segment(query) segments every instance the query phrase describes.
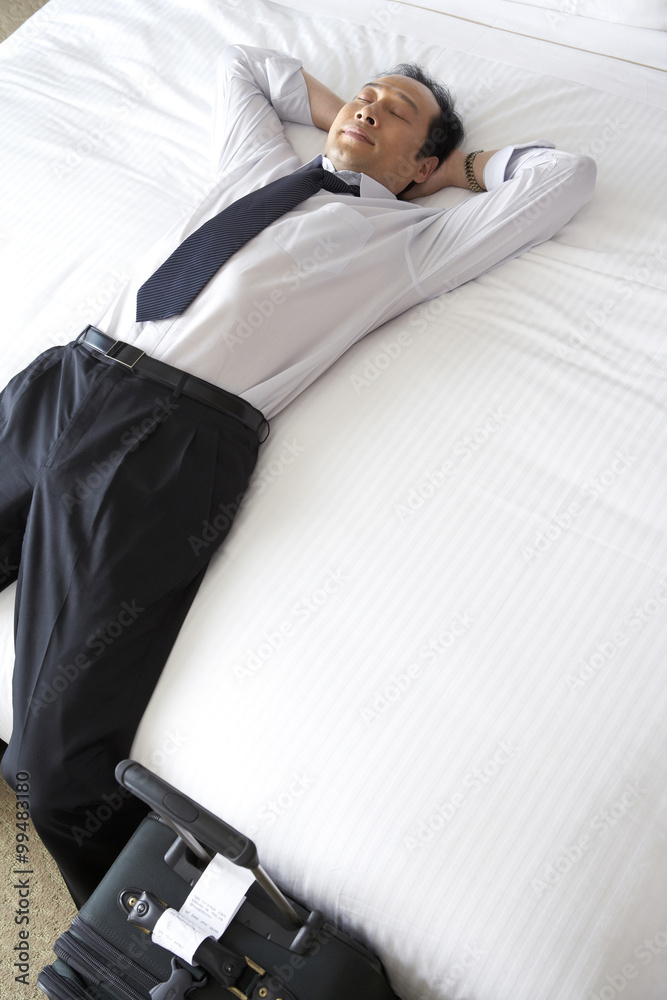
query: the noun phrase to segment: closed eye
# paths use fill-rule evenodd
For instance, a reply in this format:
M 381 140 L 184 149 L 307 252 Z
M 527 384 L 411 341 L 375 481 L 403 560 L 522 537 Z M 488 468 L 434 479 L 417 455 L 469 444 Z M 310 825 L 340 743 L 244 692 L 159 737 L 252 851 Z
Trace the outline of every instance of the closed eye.
M 359 102 L 366 104 L 371 103 L 373 99 L 371 98 L 360 95 L 355 99 Z M 393 109 L 390 109 L 390 113 L 394 116 L 405 121 L 409 121 L 406 117 L 400 114 Z

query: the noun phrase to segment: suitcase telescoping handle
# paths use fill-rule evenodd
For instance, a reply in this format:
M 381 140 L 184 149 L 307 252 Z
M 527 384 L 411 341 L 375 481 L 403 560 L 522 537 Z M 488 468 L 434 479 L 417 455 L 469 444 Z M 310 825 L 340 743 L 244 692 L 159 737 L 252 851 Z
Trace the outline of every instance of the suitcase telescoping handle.
M 249 869 L 269 896 L 297 927 L 304 923 L 291 904 L 260 865 L 255 844 L 248 838 L 134 760 L 123 760 L 116 766 L 115 775 L 118 782 L 146 803 L 166 820 L 195 852 L 201 856 L 200 842 L 237 865 Z
M 253 870 L 259 863 L 255 844 L 247 837 L 243 835 L 136 761 L 124 760 L 117 765 L 115 773 L 117 781 L 142 800 L 163 817 L 188 833 L 209 848 L 241 867 Z

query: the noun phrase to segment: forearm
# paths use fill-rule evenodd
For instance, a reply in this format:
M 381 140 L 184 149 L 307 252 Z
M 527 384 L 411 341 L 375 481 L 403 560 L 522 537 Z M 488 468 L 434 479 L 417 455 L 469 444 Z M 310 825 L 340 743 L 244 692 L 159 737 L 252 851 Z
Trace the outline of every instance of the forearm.
M 427 196 L 447 187 L 459 187 L 469 190 L 469 186 L 465 171 L 465 159 L 467 154 L 457 148 L 450 155 L 422 184 L 416 184 L 401 197 L 405 200 L 411 200 L 415 198 Z M 472 166 L 474 177 L 478 184 L 484 188 L 483 172 L 486 164 L 497 150 L 479 152 L 474 158 Z
M 447 182 L 445 186 L 453 186 L 464 188 L 470 188 L 465 171 L 465 164 L 466 154 L 458 148 L 445 162 L 447 169 Z M 473 174 L 478 185 L 484 188 L 483 172 L 486 164 L 497 151 L 479 151 L 472 161 Z
M 312 118 L 315 126 L 328 132 L 334 120 L 345 103 L 344 101 L 323 84 L 302 68 L 301 71 L 306 83 Z

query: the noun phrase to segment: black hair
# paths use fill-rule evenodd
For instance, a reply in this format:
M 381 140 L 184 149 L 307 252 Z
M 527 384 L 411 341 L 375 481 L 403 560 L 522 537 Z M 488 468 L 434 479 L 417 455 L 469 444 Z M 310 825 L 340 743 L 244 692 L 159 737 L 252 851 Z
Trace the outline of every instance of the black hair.
M 431 121 L 425 142 L 417 154 L 419 158 L 437 155 L 439 166 L 452 151 L 462 144 L 464 137 L 464 126 L 462 120 L 454 108 L 454 100 L 448 89 L 438 82 L 416 63 L 401 63 L 392 69 L 382 73 L 381 76 L 394 75 L 406 76 L 427 87 L 435 97 L 440 109 Z
M 430 122 L 426 138 L 416 156 L 420 159 L 435 155 L 438 159 L 438 166 L 457 148 L 462 144 L 465 132 L 462 119 L 454 109 L 454 98 L 446 87 L 438 82 L 420 66 L 416 63 L 402 63 L 389 70 L 382 72 L 381 76 L 397 75 L 408 77 L 427 87 L 435 97 L 440 109 Z M 411 182 L 400 194 L 412 187 L 415 182 Z

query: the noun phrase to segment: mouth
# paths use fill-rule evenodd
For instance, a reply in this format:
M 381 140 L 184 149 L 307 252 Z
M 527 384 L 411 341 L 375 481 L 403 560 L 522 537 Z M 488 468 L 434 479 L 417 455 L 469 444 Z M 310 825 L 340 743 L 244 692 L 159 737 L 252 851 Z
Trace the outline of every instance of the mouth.
M 373 145 L 375 144 L 360 127 L 352 125 L 353 126 L 348 126 L 342 129 L 342 133 L 350 137 L 351 139 Z

